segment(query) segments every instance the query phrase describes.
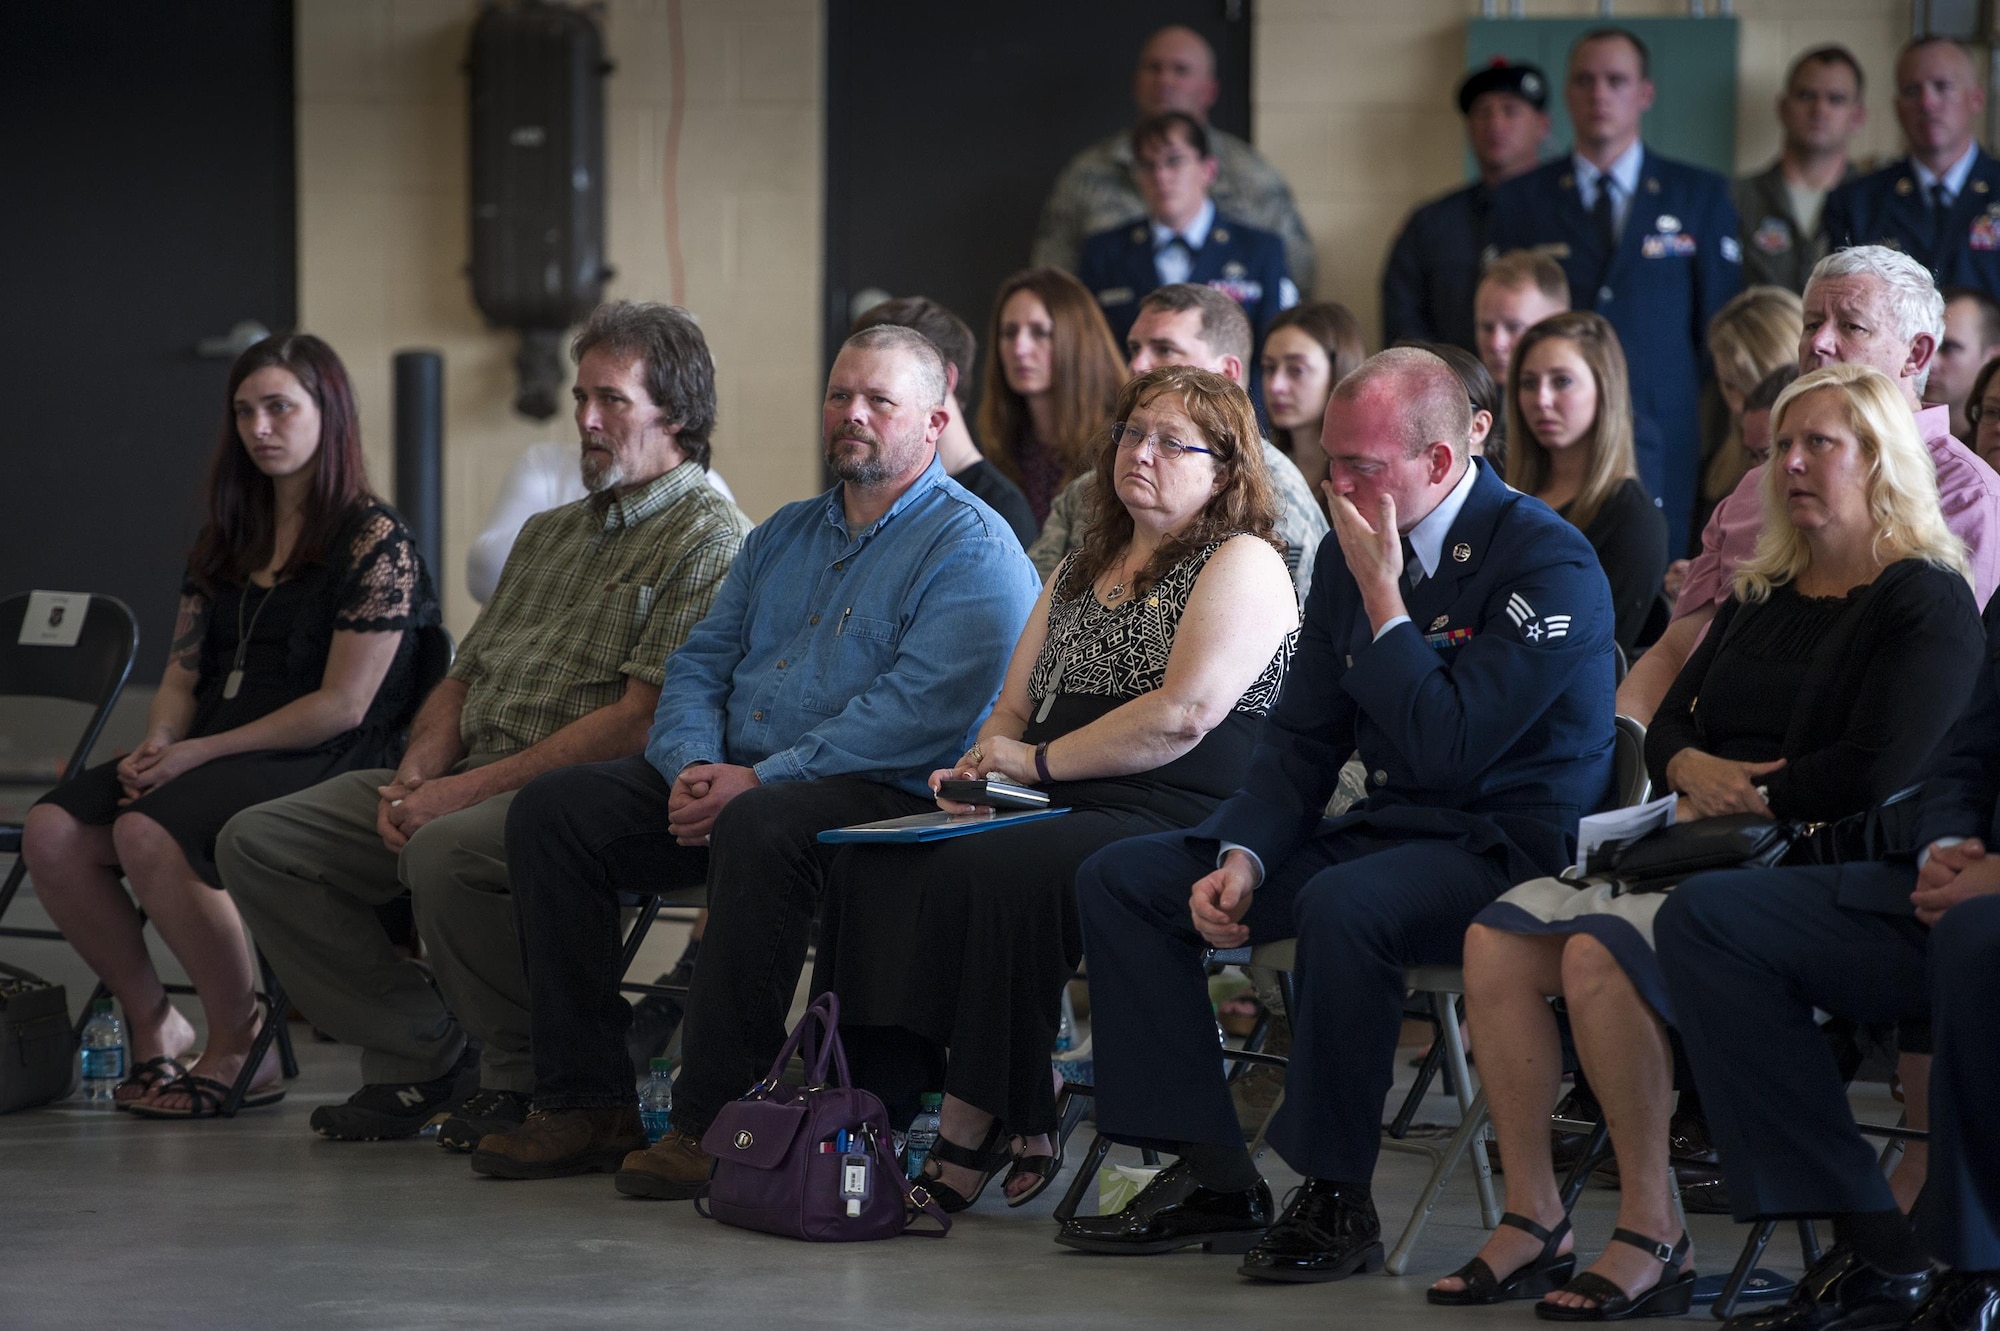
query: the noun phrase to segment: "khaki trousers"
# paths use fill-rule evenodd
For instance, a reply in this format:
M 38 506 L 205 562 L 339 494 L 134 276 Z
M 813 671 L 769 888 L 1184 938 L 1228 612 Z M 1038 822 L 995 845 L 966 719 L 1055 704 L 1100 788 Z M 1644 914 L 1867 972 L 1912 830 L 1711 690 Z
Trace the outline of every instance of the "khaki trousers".
M 340 1041 L 362 1047 L 362 1080 L 368 1084 L 426 1081 L 444 1076 L 461 1056 L 468 1033 L 482 1044 L 480 1085 L 529 1093 L 534 1088 L 528 989 L 508 883 L 503 831 L 513 791 L 427 823 L 398 854 L 387 849 L 376 830 L 377 788 L 393 779 L 391 769 L 353 771 L 295 794 L 247 809 L 230 820 L 219 837 L 216 858 L 222 880 L 292 1000 L 312 1022 Z M 430 968 L 397 955 L 375 915 L 375 908 L 409 890 Z M 491 759 L 476 757 L 458 765 L 461 772 Z

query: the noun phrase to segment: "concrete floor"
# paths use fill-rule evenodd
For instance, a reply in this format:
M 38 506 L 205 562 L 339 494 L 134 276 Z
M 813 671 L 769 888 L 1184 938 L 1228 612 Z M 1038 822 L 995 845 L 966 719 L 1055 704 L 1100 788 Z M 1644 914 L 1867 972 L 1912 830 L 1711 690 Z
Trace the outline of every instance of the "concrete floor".
M 1468 1170 L 1460 1173 L 1425 1233 L 1405 1277 L 1364 1276 L 1329 1286 L 1267 1286 L 1238 1278 L 1234 1259 L 1190 1252 L 1141 1260 L 1094 1258 L 1053 1246 L 1049 1214 L 1068 1174 L 1037 1203 L 1014 1212 L 989 1195 L 941 1242 L 910 1238 L 854 1245 L 808 1245 L 727 1228 L 697 1216 L 690 1205 L 620 1198 L 606 1176 L 518 1184 L 482 1179 L 426 1139 L 370 1144 L 328 1143 L 305 1126 L 313 1106 L 344 1099 L 358 1083 L 356 1050 L 318 1042 L 295 1024 L 303 1073 L 281 1105 L 226 1122 L 150 1123 L 69 1102 L 0 1119 L 0 1328 L 52 1328 L 131 1324 L 207 1327 L 717 1327 L 826 1326 L 1131 1327 L 1194 1324 L 1466 1327 L 1529 1324 L 1529 1308 L 1446 1310 L 1425 1303 L 1422 1288 L 1466 1259 L 1483 1239 Z M 1393 1241 L 1429 1168 L 1418 1156 L 1384 1153 L 1375 1192 Z M 74 1006 L 91 982 L 66 947 L 8 941 L 4 957 L 66 983 Z M 1702 1268 L 1726 1271 L 1744 1233 L 1722 1216 L 1691 1218 Z M 1582 1251 L 1595 1252 L 1611 1231 L 1617 1194 L 1592 1188 L 1577 1208 Z M 671 964 L 684 930 L 662 924 L 635 969 L 651 975 Z M 1796 1275 L 1797 1246 L 1781 1237 L 1765 1264 Z M 1265 1158 L 1271 1184 L 1280 1197 L 1296 1180 L 1273 1155 Z M 1451 1123 L 1455 1104 L 1434 1094 L 1421 1119 Z M 1856 1092 L 1875 1115 L 1887 1112 L 1879 1085 Z M 8 922 L 26 923 L 38 914 L 29 901 Z M 1072 1161 L 1088 1142 L 1088 1126 L 1073 1140 Z

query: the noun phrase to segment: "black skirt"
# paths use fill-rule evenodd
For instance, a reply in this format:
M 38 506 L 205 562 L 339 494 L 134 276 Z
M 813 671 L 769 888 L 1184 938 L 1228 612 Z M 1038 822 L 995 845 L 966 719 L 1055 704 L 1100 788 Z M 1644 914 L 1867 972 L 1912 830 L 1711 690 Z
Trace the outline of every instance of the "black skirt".
M 87 826 L 106 826 L 125 813 L 143 814 L 155 821 L 177 841 L 191 869 L 212 887 L 222 888 L 214 861 L 216 840 L 223 826 L 240 810 L 302 790 L 350 770 L 388 765 L 389 747 L 378 738 L 370 742 L 349 742 L 300 751 L 256 751 L 229 756 L 195 767 L 122 808 L 123 791 L 116 776 L 116 761 L 89 768 L 37 801 L 59 807 Z
M 1060 817 L 924 845 L 847 847 L 829 868 L 813 984 L 815 994 L 831 990 L 840 998 L 842 1034 L 855 1058 L 857 1079 L 889 1100 L 901 1101 L 914 1089 L 942 1090 L 997 1117 L 1015 1133 L 1034 1136 L 1055 1126 L 1051 1055 L 1060 1020 L 1061 996 L 1083 953 L 1074 889 L 1076 869 L 1095 851 L 1118 840 L 1196 825 L 1214 808 L 1214 798 L 1139 778 L 1051 784 L 1051 803 L 1072 809 Z M 907 1086 L 910 1068 L 886 1068 L 863 1050 L 896 1050 L 908 1062 L 913 1042 L 946 1057 L 942 1085 Z

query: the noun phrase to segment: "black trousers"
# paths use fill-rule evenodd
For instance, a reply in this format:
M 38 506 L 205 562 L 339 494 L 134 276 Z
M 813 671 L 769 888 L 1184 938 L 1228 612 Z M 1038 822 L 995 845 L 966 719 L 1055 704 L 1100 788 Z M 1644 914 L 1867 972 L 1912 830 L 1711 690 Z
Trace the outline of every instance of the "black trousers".
M 1364 1184 L 1372 1180 L 1403 1014 L 1405 969 L 1416 964 L 1458 964 L 1470 919 L 1509 886 L 1503 865 L 1440 841 L 1394 842 L 1352 832 L 1317 839 L 1267 875 L 1246 917 L 1254 945 L 1296 936 L 1294 1036 L 1283 1103 L 1267 1138 L 1288 1163 L 1309 1177 Z M 1106 1134 L 1135 1144 L 1242 1143 L 1226 1084 L 1203 963 L 1206 946 L 1193 927 L 1188 906 L 1191 884 L 1214 867 L 1213 852 L 1197 854 L 1184 831 L 1117 842 L 1084 862 L 1076 881 L 1091 988 L 1098 1123 Z
M 635 1081 L 624 1044 L 631 1008 L 619 993 L 621 896 L 707 881 L 710 916 L 687 1008 L 683 1037 L 684 1063 L 675 1086 L 675 1126 L 699 1135 L 722 1105 L 747 1091 L 767 1070 L 786 1034 L 785 1022 L 807 949 L 811 920 L 833 847 L 816 842 L 819 831 L 921 811 L 931 803 L 881 783 L 851 777 L 753 787 L 724 806 L 706 848 L 681 847 L 667 827 L 669 783 L 641 756 L 547 772 L 521 789 L 509 814 L 506 840 L 513 897 L 532 996 L 537 1108 L 604 1108 L 633 1102 Z
M 2000 1104 L 2000 896 L 1989 895 L 1961 902 L 1935 924 L 1931 939 L 1933 1066 L 1931 1081 L 1932 1144 L 1927 1182 L 1918 1214 L 1920 1232 L 1933 1255 L 1960 1270 L 2000 1271 L 2000 1130 L 1993 1115 Z
M 1855 1128 L 1837 1057 L 1813 1019 L 1815 1007 L 1857 1022 L 1921 1020 L 1931 1008 L 1930 931 L 1914 918 L 1842 907 L 1840 888 L 1867 885 L 1880 896 L 1906 895 L 1915 883 L 1915 868 L 1905 863 L 1709 873 L 1680 885 L 1654 923 L 1659 956 L 1739 1220 L 1888 1210 L 1896 1206 L 1871 1145 Z M 1933 1094 L 1933 1115 L 1950 1114 L 1950 1097 Z M 1936 1178 L 1942 1162 L 1934 1151 L 1930 1170 Z

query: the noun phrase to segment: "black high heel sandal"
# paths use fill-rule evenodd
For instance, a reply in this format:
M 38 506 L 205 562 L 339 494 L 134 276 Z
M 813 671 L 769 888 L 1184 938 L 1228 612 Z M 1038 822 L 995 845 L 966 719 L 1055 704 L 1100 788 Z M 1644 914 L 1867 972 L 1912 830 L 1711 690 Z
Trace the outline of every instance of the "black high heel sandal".
M 1686 1231 L 1673 1246 L 1622 1227 L 1613 1230 L 1611 1240 L 1639 1248 L 1664 1263 L 1661 1276 L 1653 1286 L 1635 1296 L 1629 1296 L 1612 1281 L 1587 1270 L 1562 1286 L 1562 1290 L 1596 1300 L 1592 1307 L 1572 1307 L 1541 1302 L 1536 1305 L 1536 1315 L 1550 1321 L 1608 1321 L 1647 1317 L 1680 1316 L 1691 1309 L 1696 1279 L 1694 1271 L 1680 1269 L 1692 1244 Z
M 918 1181 L 945 1212 L 954 1214 L 968 1209 L 977 1202 L 994 1176 L 1014 1163 L 1015 1157 L 1002 1146 L 1006 1138 L 1005 1126 L 995 1119 L 978 1148 L 965 1148 L 940 1134 L 930 1149 L 922 1177 Z M 979 1182 L 969 1195 L 963 1194 L 928 1171 L 931 1160 L 979 1172 Z
M 1543 1241 L 1541 1254 L 1503 1278 L 1497 1278 L 1488 1263 L 1476 1256 L 1448 1278 L 1459 1278 L 1464 1288 L 1450 1292 L 1432 1287 L 1426 1292 L 1429 1303 L 1447 1306 L 1491 1305 L 1506 1301 L 1538 1298 L 1565 1285 L 1575 1272 L 1575 1254 L 1555 1251 L 1572 1228 L 1567 1216 L 1552 1230 L 1518 1213 L 1503 1213 L 1499 1223 L 1522 1230 Z
M 1037 1182 L 1019 1195 L 1008 1195 L 1007 1204 L 1011 1209 L 1025 1205 L 1039 1196 L 1060 1173 L 1064 1166 L 1067 1139 L 1089 1110 L 1090 1103 L 1087 1097 L 1073 1095 L 1065 1088 L 1057 1103 L 1058 1124 L 1051 1134 L 1054 1144 L 1053 1154 L 1019 1155 L 1012 1157 L 1012 1165 L 1002 1182 L 1003 1191 L 1016 1177 L 1033 1177 Z

